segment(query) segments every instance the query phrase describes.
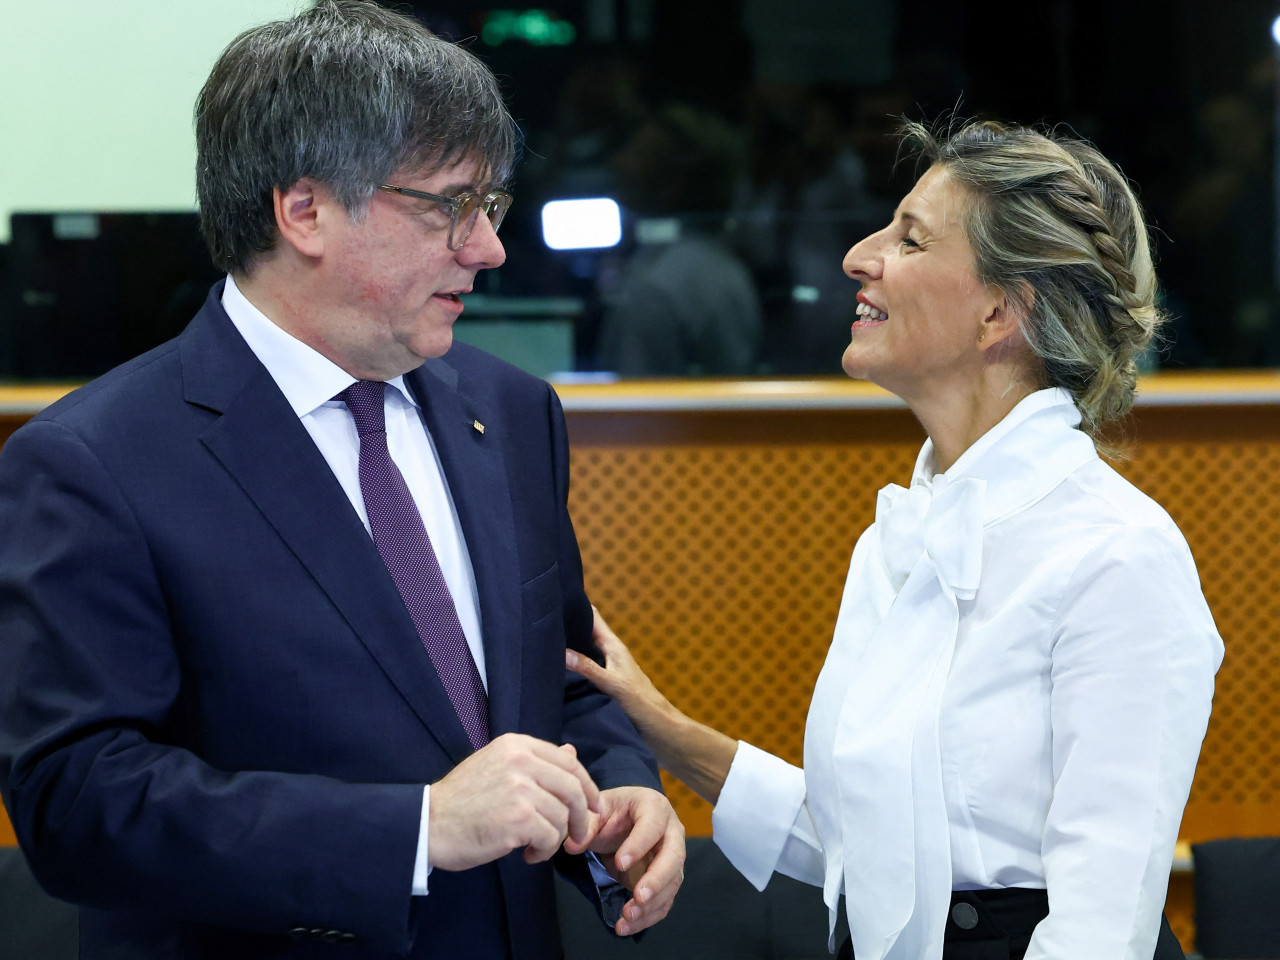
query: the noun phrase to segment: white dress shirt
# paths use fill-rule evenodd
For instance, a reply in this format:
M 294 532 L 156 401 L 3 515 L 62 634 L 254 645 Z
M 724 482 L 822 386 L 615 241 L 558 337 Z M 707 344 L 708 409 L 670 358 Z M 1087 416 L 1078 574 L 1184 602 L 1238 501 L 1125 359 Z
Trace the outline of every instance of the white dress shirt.
M 318 352 L 281 329 L 255 307 L 228 276 L 221 302 L 233 324 L 275 381 L 329 465 L 367 529 L 370 525 L 358 479 L 359 441 L 354 419 L 345 403 L 332 399 L 356 379 Z M 487 691 L 487 679 L 475 577 L 464 537 L 438 455 L 419 408 L 400 376 L 388 382 L 385 398 L 387 441 L 392 458 L 403 476 L 426 527 L 471 652 Z M 427 894 L 428 832 L 430 786 L 425 786 L 413 886 L 414 895 Z
M 880 492 L 876 519 L 854 549 L 834 638 L 815 690 L 806 728 L 803 770 L 741 743 L 713 814 L 714 838 L 734 865 L 761 890 L 775 870 L 822 887 L 832 926 L 843 893 L 857 960 L 938 960 L 951 890 L 1016 887 L 1048 889 L 1051 913 L 1036 927 L 1026 958 L 1151 960 L 1177 835 L 1209 715 L 1215 673 L 1224 653 L 1185 540 L 1166 512 L 1099 459 L 1067 392 L 1050 388 L 1027 397 L 943 474 L 935 474 L 930 442 L 920 452 L 909 491 L 893 485 Z

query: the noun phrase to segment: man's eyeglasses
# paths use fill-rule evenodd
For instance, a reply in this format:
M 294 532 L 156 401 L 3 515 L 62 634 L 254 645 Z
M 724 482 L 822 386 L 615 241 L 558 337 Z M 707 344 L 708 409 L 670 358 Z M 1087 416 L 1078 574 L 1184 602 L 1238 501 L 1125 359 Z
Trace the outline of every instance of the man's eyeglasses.
M 449 206 L 451 215 L 448 243 L 448 248 L 453 251 L 459 251 L 467 241 L 481 212 L 485 214 L 496 234 L 513 199 L 511 194 L 502 190 L 492 191 L 482 196 L 474 193 L 465 192 L 453 197 L 448 197 L 388 184 L 380 184 L 378 189 Z

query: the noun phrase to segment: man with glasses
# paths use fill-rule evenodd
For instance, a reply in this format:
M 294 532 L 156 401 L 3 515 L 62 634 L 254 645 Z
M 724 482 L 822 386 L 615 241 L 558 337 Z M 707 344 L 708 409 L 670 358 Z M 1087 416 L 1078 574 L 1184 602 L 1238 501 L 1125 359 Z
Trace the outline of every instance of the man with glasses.
M 312 11 L 246 31 L 219 58 L 196 106 L 201 225 L 215 261 L 228 272 L 184 334 L 58 402 L 8 441 L 0 462 L 0 787 L 36 876 L 51 893 L 80 904 L 81 957 L 316 957 L 343 943 L 342 957 L 558 958 L 551 859 L 595 900 L 618 934 L 635 933 L 664 917 L 681 879 L 683 832 L 659 786 L 653 760 L 612 700 L 564 674 L 564 645 L 590 649 L 592 618 L 566 504 L 569 457 L 557 397 L 545 384 L 451 338 L 476 274 L 505 260 L 497 230 L 507 209 L 516 135 L 491 74 L 478 60 L 407 19 L 364 0 L 322 0 Z

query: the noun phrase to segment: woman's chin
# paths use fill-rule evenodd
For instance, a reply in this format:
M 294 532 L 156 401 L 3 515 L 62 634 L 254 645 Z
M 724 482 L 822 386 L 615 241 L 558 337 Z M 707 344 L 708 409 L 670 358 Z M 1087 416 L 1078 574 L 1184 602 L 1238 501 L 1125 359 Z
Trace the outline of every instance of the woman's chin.
M 846 348 L 842 356 L 841 363 L 842 369 L 850 378 L 864 380 L 869 379 L 867 366 L 856 344 L 851 343 Z
M 902 398 L 901 390 L 904 385 L 902 378 L 892 375 L 891 370 L 882 365 L 876 365 L 858 351 L 855 345 L 851 345 L 843 354 L 841 366 L 846 375 L 852 379 L 868 382 Z

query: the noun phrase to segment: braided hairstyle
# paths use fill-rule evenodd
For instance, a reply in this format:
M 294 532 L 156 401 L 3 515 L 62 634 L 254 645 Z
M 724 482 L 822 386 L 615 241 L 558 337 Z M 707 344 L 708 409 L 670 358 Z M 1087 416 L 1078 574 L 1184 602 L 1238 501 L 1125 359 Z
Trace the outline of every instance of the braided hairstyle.
M 1082 429 L 1094 437 L 1104 424 L 1124 416 L 1132 406 L 1137 376 L 1137 359 L 1165 319 L 1155 305 L 1156 281 L 1148 234 L 1140 205 L 1125 177 L 1091 144 L 982 120 L 939 138 L 920 123 L 904 122 L 899 134 L 929 164 L 943 168 L 972 195 L 964 225 L 980 280 L 1001 290 L 1022 314 L 1024 337 L 1042 362 L 1048 385 L 1068 389 L 1082 415 Z

